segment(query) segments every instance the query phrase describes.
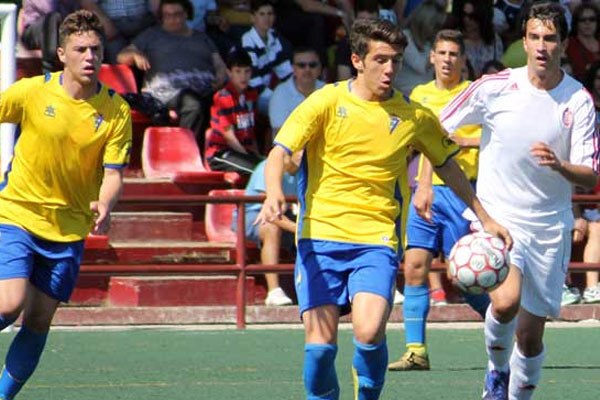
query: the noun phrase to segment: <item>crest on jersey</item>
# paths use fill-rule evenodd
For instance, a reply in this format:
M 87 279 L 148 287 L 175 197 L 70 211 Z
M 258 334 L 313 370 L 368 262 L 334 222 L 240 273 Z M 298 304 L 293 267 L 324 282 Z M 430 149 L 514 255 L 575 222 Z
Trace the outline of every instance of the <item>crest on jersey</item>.
M 53 118 L 56 116 L 54 107 L 50 105 L 46 107 L 44 114 L 45 116 Z
M 401 121 L 402 120 L 398 117 L 394 115 L 390 116 L 390 134 L 392 134 L 393 133 L 395 129 Z
M 567 128 L 569 128 L 572 126 L 573 122 L 573 112 L 568 108 L 564 110 L 562 116 L 562 121 L 563 125 Z
M 347 116 L 347 111 L 344 106 L 339 106 L 336 113 L 336 116 L 340 118 L 346 118 Z
M 94 123 L 95 131 L 98 131 L 98 129 L 104 120 L 103 116 L 100 114 L 96 114 Z

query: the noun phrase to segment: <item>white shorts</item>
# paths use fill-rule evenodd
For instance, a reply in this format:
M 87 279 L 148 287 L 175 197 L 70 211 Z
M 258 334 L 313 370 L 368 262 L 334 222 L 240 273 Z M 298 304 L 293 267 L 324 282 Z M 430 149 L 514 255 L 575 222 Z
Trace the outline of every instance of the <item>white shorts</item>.
M 568 219 L 542 229 L 538 227 L 533 229 L 529 226 L 525 227 L 521 224 L 513 224 L 509 223 L 505 225 L 513 238 L 514 244 L 510 254 L 510 262 L 522 272 L 521 306 L 527 311 L 537 316 L 544 317 L 558 317 L 560 312 L 562 289 L 566 276 L 571 254 L 571 239 L 572 221 Z

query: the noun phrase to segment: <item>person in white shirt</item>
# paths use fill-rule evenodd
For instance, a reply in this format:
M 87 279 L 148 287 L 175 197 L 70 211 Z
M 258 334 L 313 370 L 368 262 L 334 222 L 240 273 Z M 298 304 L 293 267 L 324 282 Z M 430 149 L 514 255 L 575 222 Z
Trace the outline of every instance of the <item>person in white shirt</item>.
M 316 90 L 324 86 L 324 82 L 318 79 L 321 74 L 322 67 L 316 49 L 298 47 L 294 49 L 292 66 L 293 72 L 292 77 L 278 85 L 275 89 L 269 103 L 269 118 L 274 137 L 292 111 L 307 97 Z
M 523 24 L 523 41 L 528 61 L 526 67 L 505 70 L 495 75 L 487 75 L 472 84 L 442 111 L 440 120 L 449 133 L 466 124 L 482 124 L 482 130 L 477 191 L 480 201 L 495 219 L 508 228 L 515 242 L 510 252 L 511 269 L 505 282 L 491 294 L 492 303 L 486 314 L 485 337 L 489 360 L 483 399 L 530 399 L 540 379 L 544 354 L 543 335 L 546 318 L 559 316 L 561 293 L 570 258 L 573 218 L 571 208 L 572 185 L 593 188 L 598 181 L 598 133 L 595 126 L 595 113 L 593 101 L 582 85 L 561 70 L 560 57 L 565 48 L 568 30 L 563 8 L 555 3 L 545 2 L 532 5 Z M 511 345 L 516 333 L 516 345 Z

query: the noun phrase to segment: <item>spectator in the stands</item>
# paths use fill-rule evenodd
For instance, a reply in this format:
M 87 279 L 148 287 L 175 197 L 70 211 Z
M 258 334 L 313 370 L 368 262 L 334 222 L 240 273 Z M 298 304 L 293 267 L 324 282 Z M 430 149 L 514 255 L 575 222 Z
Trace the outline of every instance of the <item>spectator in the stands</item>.
M 205 157 L 212 170 L 219 171 L 232 171 L 250 175 L 263 158 L 259 154 L 255 133 L 257 91 L 249 86 L 252 72 L 252 61 L 245 50 L 233 48 L 227 58 L 227 73 L 229 80 L 225 87 L 214 95 L 211 111 L 210 129 Z
M 433 68 L 430 62 L 430 54 L 432 43 L 437 33 L 443 26 L 447 17 L 445 0 L 423 0 L 420 5 L 415 8 L 405 21 L 405 28 L 403 31 L 407 39 L 407 43 L 402 61 L 402 68 L 395 78 L 394 87 L 401 91 L 408 96 L 415 86 L 431 81 L 433 78 Z
M 259 97 L 258 112 L 264 115 L 268 115 L 268 106 L 272 91 L 272 85 L 275 78 L 281 81 L 291 76 L 292 72 L 291 64 L 284 51 L 281 40 L 273 29 L 275 18 L 274 8 L 271 0 L 252 0 L 251 5 L 253 27 L 242 36 L 242 46 L 251 56 L 253 69 L 250 86 L 259 91 Z
M 202 144 L 204 140 L 204 131 L 207 125 L 211 97 L 214 91 L 222 87 L 226 77 L 226 68 L 214 44 L 204 33 L 190 29 L 186 24 L 186 20 L 193 17 L 193 9 L 189 0 L 162 0 L 159 9 L 160 25 L 149 28 L 134 39 L 133 43 L 121 51 L 118 56 L 118 62 L 135 66 L 145 72 L 143 90 L 178 114 L 180 126 L 191 129 L 196 134 L 198 141 Z
M 82 7 L 94 12 L 100 18 L 106 34 L 104 62 L 112 64 L 116 63 L 119 52 L 128 45 L 135 37 L 146 29 L 156 24 L 156 19 L 155 15 L 159 4 L 159 0 L 80 0 Z
M 593 3 L 584 3 L 574 10 L 572 29 L 569 39 L 566 53 L 573 72 L 573 76 L 581 82 L 583 82 L 587 71 L 591 64 L 592 64 L 600 59 L 599 24 L 600 11 Z
M 350 45 L 348 36 L 346 35 L 337 43 L 335 51 L 335 60 L 337 80 L 345 80 L 357 75 L 353 66 L 350 59 L 351 55 Z M 377 0 L 358 0 L 356 3 L 356 19 L 377 19 L 379 16 L 379 6 Z
M 75 0 L 65 0 L 61 1 L 47 0 L 23 0 L 22 7 L 19 17 L 19 31 L 21 42 L 26 49 L 33 50 L 41 50 L 42 54 L 42 69 L 44 73 L 54 71 L 62 66 L 58 59 L 57 53 L 58 41 L 58 28 L 64 18 L 69 14 L 79 9 L 79 3 Z
M 279 263 L 281 249 L 293 250 L 297 216 L 292 206 L 280 219 L 264 224 L 258 224 L 254 223 L 260 211 L 262 204 L 258 203 L 246 204 L 245 211 L 245 226 L 246 238 L 260 247 L 261 255 L 261 264 L 266 265 L 275 265 Z M 267 285 L 267 296 L 264 303 L 268 306 L 280 306 L 291 305 L 292 301 L 280 286 L 278 273 L 266 273 L 265 277 Z M 282 183 L 283 195 L 290 196 L 297 196 L 297 184 L 295 175 L 299 168 L 303 152 L 301 151 L 287 158 Z M 245 195 L 261 195 L 266 193 L 265 174 L 266 159 L 260 163 L 253 172 L 245 189 Z M 235 210 L 232 227 L 235 231 L 237 225 L 237 214 Z
M 495 60 L 501 61 L 503 53 L 503 44 L 501 39 L 494 30 L 493 23 L 493 9 L 492 0 L 468 0 L 457 4 L 458 8 L 453 8 L 459 29 L 463 32 L 465 39 L 466 51 L 467 57 L 471 64 L 475 72 L 476 77 L 481 76 L 483 67 L 488 61 Z
M 321 73 L 321 65 L 319 57 L 314 49 L 304 48 L 295 48 L 293 55 L 293 76 L 276 87 L 269 103 L 269 117 L 274 136 L 294 109 L 307 97 L 315 90 L 322 87 L 325 83 L 318 79 Z

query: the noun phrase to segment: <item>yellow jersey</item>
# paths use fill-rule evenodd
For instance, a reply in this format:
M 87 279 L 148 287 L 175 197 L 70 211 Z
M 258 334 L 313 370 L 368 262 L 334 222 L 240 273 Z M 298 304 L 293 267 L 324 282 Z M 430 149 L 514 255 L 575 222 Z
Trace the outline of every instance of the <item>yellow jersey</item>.
M 62 72 L 19 80 L 0 95 L 0 121 L 18 124 L 15 140 L 14 155 L 0 184 L 0 223 L 16 225 L 45 240 L 67 242 L 82 240 L 88 235 L 94 220 L 89 203 L 98 199 L 104 168 L 124 168 L 128 163 L 131 149 L 132 131 L 129 105 L 111 89 L 99 83 L 97 94 L 86 100 L 77 100 L 68 95 L 62 85 Z
M 470 85 L 470 81 L 464 81 L 450 90 L 441 90 L 436 87 L 434 80 L 426 84 L 416 86 L 411 93 L 410 100 L 416 102 L 429 109 L 438 117 L 442 109 L 457 95 Z M 454 158 L 464 172 L 469 180 L 475 180 L 477 177 L 479 148 L 463 148 Z M 477 137 L 481 137 L 481 126 L 477 125 L 467 125 L 462 127 L 454 132 L 458 136 L 468 138 Z M 434 171 L 432 179 L 432 184 L 437 185 L 445 185 L 445 183 Z M 421 174 L 423 159 L 421 156 L 417 181 Z
M 384 245 L 397 249 L 398 239 L 402 240 L 409 199 L 407 172 L 407 158 L 411 145 L 429 156 L 435 166 L 443 165 L 459 149 L 444 133 L 437 118 L 428 110 L 418 105 L 409 104 L 398 91 L 388 100 L 380 102 L 362 100 L 351 92 L 351 80 L 328 85 L 312 94 L 291 113 L 274 140 L 290 153 L 305 149 L 304 158 L 297 178 L 299 183 L 298 194 L 300 205 L 297 237 L 360 244 Z

